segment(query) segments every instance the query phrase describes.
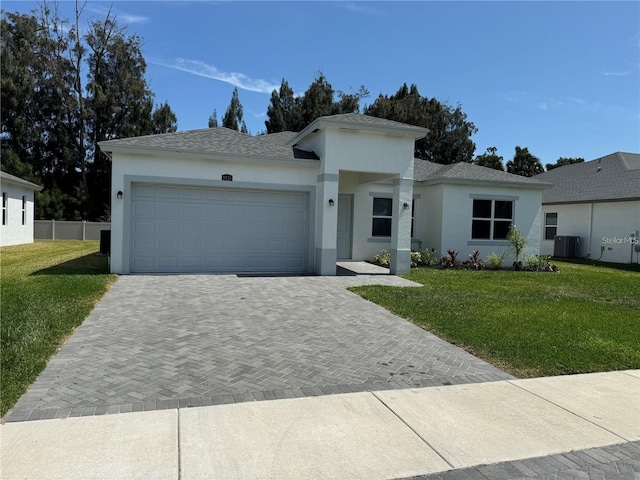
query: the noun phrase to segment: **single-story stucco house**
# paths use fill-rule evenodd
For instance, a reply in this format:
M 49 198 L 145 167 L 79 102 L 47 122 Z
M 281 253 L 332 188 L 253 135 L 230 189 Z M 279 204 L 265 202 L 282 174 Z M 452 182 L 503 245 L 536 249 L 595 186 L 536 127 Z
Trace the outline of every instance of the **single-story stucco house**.
M 222 127 L 100 142 L 100 148 L 112 158 L 111 271 L 117 273 L 158 272 L 307 272 L 335 276 L 337 259 L 370 260 L 383 249 L 391 253 L 391 274 L 409 272 L 411 246 L 435 249 L 441 256 L 450 248 L 464 256 L 476 249 L 484 256 L 505 251 L 507 230 L 512 221 L 529 240 L 529 253 L 539 253 L 542 191 L 550 185 L 540 181 L 468 164 L 442 165 L 414 159 L 414 141 L 427 135 L 427 129 L 359 114 L 344 114 L 318 118 L 302 131 L 252 136 Z
M 578 257 L 617 263 L 640 263 L 640 244 L 638 238 L 640 231 L 640 154 L 618 152 L 587 162 L 563 166 L 538 175 L 533 178 L 554 184 L 551 189 L 543 191 L 542 207 L 544 226 L 541 239 L 541 253 L 550 255 L 554 254 L 555 245 L 554 236 L 580 237 L 576 253 Z
M 0 172 L 0 187 L 2 195 L 2 223 L 0 227 L 0 246 L 6 246 L 33 243 L 34 227 L 34 192 L 43 190 L 41 186 L 35 184 L 5 172 Z

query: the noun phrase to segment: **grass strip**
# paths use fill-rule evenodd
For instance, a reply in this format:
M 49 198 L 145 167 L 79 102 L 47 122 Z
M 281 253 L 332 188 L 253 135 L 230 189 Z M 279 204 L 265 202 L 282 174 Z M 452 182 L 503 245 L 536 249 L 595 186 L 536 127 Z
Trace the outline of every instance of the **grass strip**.
M 0 248 L 0 318 L 0 415 L 4 415 L 35 380 L 65 340 L 83 321 L 103 296 L 118 276 L 108 273 L 107 258 L 98 254 L 99 243 L 90 241 L 37 241 L 33 244 L 5 247 Z
M 407 278 L 422 284 L 421 288 L 408 288 L 377 286 L 354 287 L 352 291 L 373 302 L 519 377 L 531 377 L 640 368 L 640 273 L 635 269 L 615 268 L 576 263 L 556 262 L 560 272 L 471 271 L 424 269 L 413 269 Z

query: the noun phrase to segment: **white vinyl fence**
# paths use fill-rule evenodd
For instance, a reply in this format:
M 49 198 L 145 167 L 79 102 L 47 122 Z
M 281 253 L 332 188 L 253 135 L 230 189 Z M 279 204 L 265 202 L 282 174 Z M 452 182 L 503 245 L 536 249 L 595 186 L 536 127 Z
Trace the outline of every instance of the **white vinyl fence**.
M 67 221 L 66 221 L 44 220 L 34 220 L 34 239 L 64 240 L 91 240 L 100 241 L 100 230 L 110 230 L 111 226 L 110 222 Z

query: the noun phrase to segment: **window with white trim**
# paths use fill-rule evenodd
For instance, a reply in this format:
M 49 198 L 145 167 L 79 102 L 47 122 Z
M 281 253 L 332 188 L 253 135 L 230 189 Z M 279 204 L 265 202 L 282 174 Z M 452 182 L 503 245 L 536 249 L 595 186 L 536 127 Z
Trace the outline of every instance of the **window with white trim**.
M 373 197 L 372 237 L 391 237 L 393 206 L 393 202 L 392 198 Z
M 545 240 L 554 240 L 557 233 L 557 219 L 558 221 L 557 215 L 559 215 L 555 212 L 553 213 L 545 213 Z
M 8 202 L 7 193 L 3 191 L 2 196 L 2 225 L 7 225 L 8 206 Z
M 22 196 L 22 224 L 23 226 L 26 225 L 26 196 Z
M 473 204 L 472 233 L 472 239 L 501 240 L 506 239 L 510 227 L 513 222 L 513 211 L 514 202 L 510 200 L 474 199 Z

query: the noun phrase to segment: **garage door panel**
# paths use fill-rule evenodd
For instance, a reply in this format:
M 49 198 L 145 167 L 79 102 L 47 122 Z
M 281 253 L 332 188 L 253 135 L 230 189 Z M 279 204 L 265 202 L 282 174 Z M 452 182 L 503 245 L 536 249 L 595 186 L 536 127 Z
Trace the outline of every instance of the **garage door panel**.
M 135 237 L 139 236 L 150 235 L 154 235 L 155 231 L 155 222 L 152 220 L 135 220 L 133 227 L 133 232 Z
M 170 205 L 162 204 L 158 206 L 158 216 L 161 218 L 178 218 L 179 214 L 178 207 L 177 205 Z
M 274 204 L 285 205 L 288 203 L 288 194 L 286 193 L 280 193 L 272 192 L 274 193 L 269 193 L 267 196 L 267 200 L 270 204 Z
M 202 260 L 200 256 L 181 256 L 180 259 L 180 266 L 183 268 L 189 269 L 194 268 L 199 268 L 202 262 Z
M 182 218 L 196 218 L 200 219 L 203 215 L 203 208 L 200 206 L 189 205 L 185 205 L 180 209 Z
M 161 186 L 156 189 L 158 199 L 177 199 L 179 196 L 179 189 L 180 188 L 176 187 Z
M 147 251 L 154 250 L 155 243 L 154 241 L 154 237 L 134 237 L 134 249 L 138 251 Z
M 218 270 L 222 267 L 222 257 L 220 256 L 205 255 L 203 258 L 203 264 L 205 268 L 209 268 L 213 271 Z
M 306 232 L 306 230 L 305 225 L 301 224 L 288 224 L 287 227 L 287 237 L 291 238 L 292 237 L 299 239 L 304 237 Z
M 252 203 L 263 204 L 267 202 L 267 194 L 264 192 L 247 192 L 244 196 L 241 201 L 249 203 Z
M 189 220 L 185 221 L 180 221 L 180 230 L 181 234 L 189 236 L 190 235 L 200 235 L 202 232 L 202 223 L 194 220 Z
M 179 251 L 178 246 L 179 248 L 179 241 L 178 237 L 162 237 L 157 240 L 157 251 L 162 252 L 175 252 Z
M 286 219 L 291 222 L 298 222 L 302 224 L 306 224 L 306 211 L 302 211 L 299 209 L 291 209 L 291 208 L 286 211 L 285 216 Z
M 138 202 L 134 205 L 133 212 L 134 216 L 145 217 L 155 217 L 155 204 L 148 202 Z
M 154 266 L 154 256 L 142 256 L 138 255 L 133 257 L 133 265 L 135 269 L 139 270 L 148 269 L 152 269 Z
M 178 265 L 178 257 L 173 255 L 158 255 L 157 258 L 158 268 L 168 268 L 175 269 Z
M 203 243 L 202 238 L 198 236 L 199 237 L 192 237 L 180 238 L 180 244 L 179 246 L 181 251 L 198 252 L 203 252 Z
M 207 202 L 221 202 L 228 198 L 225 194 L 225 191 L 220 189 L 203 189 L 202 199 Z
M 179 221 L 176 219 L 171 219 L 169 220 L 159 220 L 156 222 L 157 226 L 157 232 L 160 236 L 171 235 L 177 235 L 179 232 Z
M 135 197 L 156 197 L 156 186 L 151 186 L 140 184 L 136 184 L 133 189 L 133 193 Z
M 133 272 L 286 272 L 305 271 L 308 243 L 308 193 L 190 187 L 178 187 L 161 185 L 133 184 L 131 266 Z
M 202 189 L 198 188 L 182 188 L 180 192 L 180 197 L 184 199 L 191 200 L 201 200 L 203 195 L 202 194 Z
M 288 193 L 287 195 L 288 205 L 306 206 L 307 204 L 307 200 L 308 196 L 306 194 L 296 193 Z

